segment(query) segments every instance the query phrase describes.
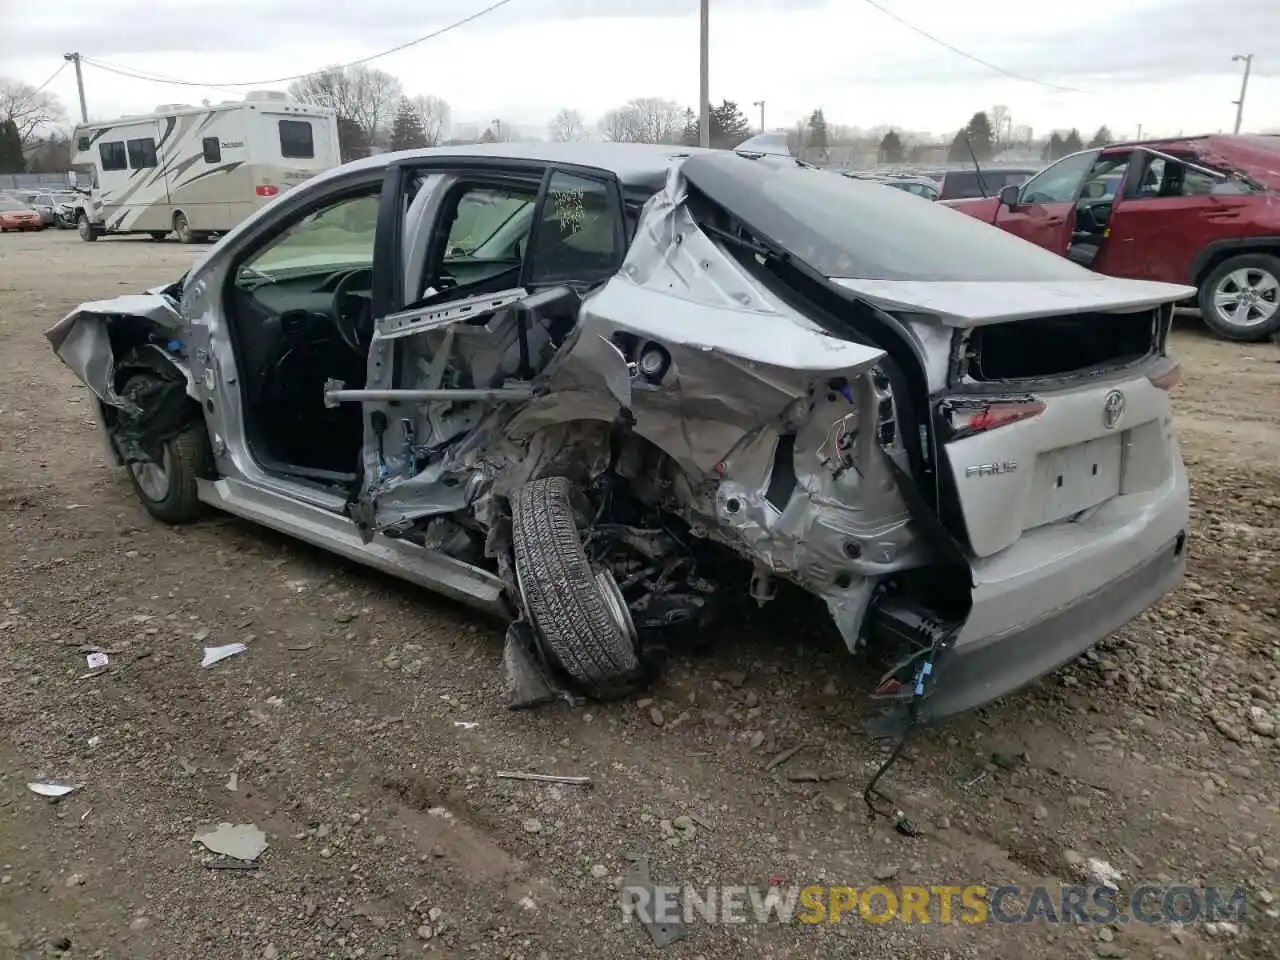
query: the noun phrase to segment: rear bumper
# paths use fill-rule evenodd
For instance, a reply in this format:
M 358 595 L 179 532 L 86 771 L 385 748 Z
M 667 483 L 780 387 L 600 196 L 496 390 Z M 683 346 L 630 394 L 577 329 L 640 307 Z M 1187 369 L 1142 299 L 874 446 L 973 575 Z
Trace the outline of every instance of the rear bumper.
M 935 666 L 935 686 L 922 705 L 922 716 L 933 721 L 975 708 L 1022 687 L 1075 658 L 1135 618 L 1177 587 L 1185 571 L 1188 516 L 1188 495 L 1185 472 L 1179 459 L 1169 480 L 1157 490 L 1115 498 L 1086 522 L 1057 525 L 1024 538 L 1017 546 L 975 565 L 974 606 L 954 646 L 940 656 Z

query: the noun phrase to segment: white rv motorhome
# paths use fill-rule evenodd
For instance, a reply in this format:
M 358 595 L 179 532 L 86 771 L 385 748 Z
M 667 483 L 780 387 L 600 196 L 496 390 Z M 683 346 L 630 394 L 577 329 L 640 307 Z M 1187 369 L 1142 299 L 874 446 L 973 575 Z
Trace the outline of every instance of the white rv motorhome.
M 291 101 L 282 93 L 263 91 L 248 94 L 244 100 L 200 107 L 181 104 L 160 105 L 153 114 L 78 125 L 73 134 L 73 173 L 90 182 L 73 212 L 81 238 L 89 242 L 105 234 L 144 233 L 161 240 L 173 231 L 182 242 L 195 242 L 228 230 L 280 193 L 340 162 L 336 116 L 330 109 Z

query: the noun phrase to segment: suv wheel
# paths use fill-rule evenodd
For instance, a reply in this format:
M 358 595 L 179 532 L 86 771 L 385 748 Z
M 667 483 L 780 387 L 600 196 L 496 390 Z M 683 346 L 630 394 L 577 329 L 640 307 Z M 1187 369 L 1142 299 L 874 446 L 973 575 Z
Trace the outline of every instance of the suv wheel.
M 1280 330 L 1280 257 L 1261 254 L 1247 254 L 1229 258 L 1217 266 L 1201 283 L 1198 297 L 1202 318 L 1213 331 L 1225 339 L 1236 341 L 1258 341 Z
M 89 242 L 98 240 L 98 234 L 94 231 L 91 223 L 87 215 L 82 212 L 79 216 L 77 222 L 77 227 L 80 238 L 84 241 Z

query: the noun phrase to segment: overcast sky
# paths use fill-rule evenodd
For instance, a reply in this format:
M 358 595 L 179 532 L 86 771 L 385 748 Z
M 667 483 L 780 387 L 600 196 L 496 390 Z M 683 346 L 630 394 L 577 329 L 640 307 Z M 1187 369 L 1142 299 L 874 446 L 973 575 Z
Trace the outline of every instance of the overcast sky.
M 1007 104 L 1015 124 L 1029 124 L 1039 131 L 1076 126 L 1087 136 L 1103 122 L 1118 135 L 1191 133 L 1232 129 L 1242 67 L 1231 55 L 1257 52 L 1246 105 L 1245 130 L 1280 129 L 1280 0 L 1121 0 L 1085 5 L 1045 0 L 878 0 L 881 5 L 969 53 L 1014 72 L 1082 92 L 1061 92 L 1002 76 L 912 32 L 861 0 L 711 0 L 711 99 L 734 99 L 758 125 L 756 100 L 765 99 L 767 127 L 787 126 L 820 105 L 829 122 L 867 127 L 884 124 L 949 134 L 978 109 Z M 203 82 L 232 83 L 280 77 L 362 57 L 438 28 L 488 5 L 490 0 L 169 0 L 56 0 L 38 4 L 0 0 L 0 74 L 39 85 L 53 72 L 68 49 L 134 70 Z M 560 107 L 574 107 L 590 120 L 632 96 L 660 96 L 695 106 L 698 94 L 698 0 L 512 0 L 509 4 L 447 35 L 373 62 L 401 79 L 408 93 L 435 93 L 451 103 L 455 122 L 543 125 Z M 150 111 L 158 103 L 216 101 L 242 96 L 244 90 L 170 86 L 117 76 L 85 65 L 85 82 L 91 118 Z M 49 87 L 74 111 L 77 97 L 69 66 Z

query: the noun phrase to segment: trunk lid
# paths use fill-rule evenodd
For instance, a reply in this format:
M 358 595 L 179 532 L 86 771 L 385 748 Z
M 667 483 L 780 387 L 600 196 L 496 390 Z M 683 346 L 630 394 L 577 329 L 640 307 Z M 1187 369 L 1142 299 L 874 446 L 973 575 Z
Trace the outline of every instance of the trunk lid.
M 908 322 L 925 345 L 945 477 L 959 511 L 951 524 L 977 557 L 991 556 L 1019 541 L 1025 535 L 1083 520 L 1102 505 L 1127 495 L 1153 489 L 1168 479 L 1177 462 L 1167 390 L 1176 380 L 1176 366 L 1163 354 L 1172 303 L 1195 291 L 1175 285 L 1099 277 L 1065 283 L 990 283 L 833 280 Z

